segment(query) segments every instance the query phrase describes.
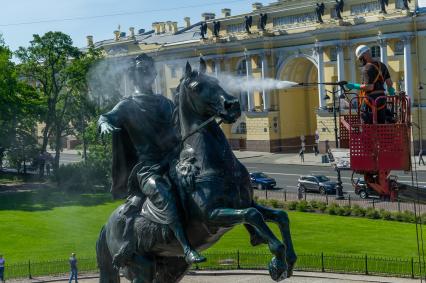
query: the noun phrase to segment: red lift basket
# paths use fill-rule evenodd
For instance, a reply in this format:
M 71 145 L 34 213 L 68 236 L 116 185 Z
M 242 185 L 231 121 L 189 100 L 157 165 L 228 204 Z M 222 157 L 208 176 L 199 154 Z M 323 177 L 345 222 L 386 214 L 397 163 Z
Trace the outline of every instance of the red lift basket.
M 361 122 L 361 111 L 360 106 L 355 114 L 350 110 L 349 115 L 341 116 L 341 131 L 342 145 L 349 145 L 350 151 L 350 155 L 351 169 L 359 173 L 379 171 L 401 170 L 410 171 L 410 143 L 411 139 L 410 120 L 410 102 L 408 97 L 404 95 L 402 96 L 394 96 L 378 97 L 372 104 L 373 124 L 365 124 Z M 386 107 L 393 115 L 393 123 L 385 124 L 377 124 L 377 111 L 376 102 L 380 99 L 386 99 L 387 103 Z M 351 102 L 354 100 L 360 101 L 360 98 L 356 97 Z

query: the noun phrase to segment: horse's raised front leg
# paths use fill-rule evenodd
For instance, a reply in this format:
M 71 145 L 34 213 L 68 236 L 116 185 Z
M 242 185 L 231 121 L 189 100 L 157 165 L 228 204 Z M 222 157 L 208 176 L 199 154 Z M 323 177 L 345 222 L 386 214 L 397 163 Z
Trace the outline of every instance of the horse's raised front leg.
M 259 234 L 268 244 L 270 250 L 275 256 L 269 265 L 269 271 L 273 280 L 278 281 L 285 279 L 288 274 L 288 266 L 286 260 L 286 248 L 284 244 L 280 242 L 266 224 L 262 215 L 256 208 L 252 207 L 245 209 L 232 209 L 228 208 L 218 209 L 214 209 L 209 215 L 209 222 L 213 224 L 226 226 L 244 223 L 252 226 L 257 230 Z
M 287 259 L 289 266 L 290 274 L 297 259 L 296 253 L 295 253 L 291 237 L 290 228 L 290 221 L 286 212 L 282 210 L 273 209 L 269 208 L 256 204 L 254 206 L 264 217 L 265 221 L 269 221 L 273 222 L 277 224 L 281 233 L 283 240 L 286 245 L 287 249 L 286 251 Z

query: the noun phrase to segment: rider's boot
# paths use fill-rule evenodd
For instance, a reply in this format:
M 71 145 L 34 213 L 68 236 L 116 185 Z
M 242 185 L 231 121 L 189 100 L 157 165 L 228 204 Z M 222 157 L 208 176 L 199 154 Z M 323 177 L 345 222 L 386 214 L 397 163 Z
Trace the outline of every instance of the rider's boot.
M 185 260 L 188 264 L 199 263 L 206 261 L 206 258 L 200 254 L 195 250 L 191 247 L 188 241 L 183 228 L 181 224 L 177 221 L 173 222 L 174 223 L 169 224 L 170 229 L 173 231 L 176 238 L 182 246 L 184 251 L 185 259 Z

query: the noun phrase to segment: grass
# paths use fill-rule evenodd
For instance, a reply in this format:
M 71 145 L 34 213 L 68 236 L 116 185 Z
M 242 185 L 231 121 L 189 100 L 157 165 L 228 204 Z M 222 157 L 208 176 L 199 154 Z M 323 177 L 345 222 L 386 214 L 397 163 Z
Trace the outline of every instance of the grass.
M 120 203 L 111 201 L 109 194 L 68 195 L 50 189 L 38 191 L 4 194 L 0 194 L 0 253 L 4 254 L 8 263 L 32 261 L 66 259 L 71 252 L 76 252 L 79 258 L 95 257 L 95 243 L 101 227 L 106 221 L 109 215 Z M 368 219 L 297 212 L 289 212 L 293 240 L 297 254 L 310 254 L 315 253 L 357 255 L 364 255 L 403 258 L 416 257 L 416 237 L 414 224 Z M 208 252 L 236 250 L 256 251 L 261 252 L 267 251 L 266 246 L 250 247 L 248 235 L 243 226 L 238 226 L 228 233 L 212 248 Z M 275 233 L 279 234 L 275 225 L 271 225 Z

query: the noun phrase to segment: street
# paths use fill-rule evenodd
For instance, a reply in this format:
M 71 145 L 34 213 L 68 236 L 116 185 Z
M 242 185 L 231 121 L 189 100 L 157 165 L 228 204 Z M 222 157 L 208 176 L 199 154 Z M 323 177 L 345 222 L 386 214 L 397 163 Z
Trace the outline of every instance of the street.
M 297 192 L 297 181 L 300 175 L 305 175 L 309 174 L 318 175 L 324 175 L 328 177 L 333 181 L 337 181 L 337 174 L 331 166 L 300 165 L 290 164 L 276 164 L 265 162 L 265 157 L 259 158 L 245 158 L 239 160 L 245 165 L 249 172 L 263 172 L 277 180 L 277 188 L 293 192 Z M 351 182 L 352 171 L 348 170 L 341 171 L 342 186 L 344 192 L 351 195 L 351 197 L 358 197 L 355 196 Z M 67 164 L 81 161 L 81 157 L 77 151 L 69 151 L 65 152 L 61 152 L 60 164 Z M 398 176 L 398 181 L 402 183 L 411 184 L 411 173 L 405 173 L 402 171 L 392 171 L 392 175 Z M 418 176 L 419 186 L 424 187 L 426 186 L 426 171 L 419 171 Z M 262 159 L 262 163 L 255 162 Z M 359 177 L 356 174 L 354 178 Z
M 245 165 L 249 172 L 262 172 L 277 180 L 277 187 L 290 191 L 297 192 L 297 181 L 300 175 L 305 175 L 309 174 L 318 175 L 325 175 L 335 182 L 337 179 L 337 174 L 331 166 L 320 166 L 277 164 L 253 163 L 243 159 L 242 162 Z M 341 171 L 341 175 L 343 190 L 345 193 L 349 193 L 351 197 L 355 195 L 352 188 L 351 179 L 352 171 L 347 170 Z M 411 174 L 400 171 L 393 171 L 392 174 L 398 176 L 398 181 L 402 183 L 411 184 Z M 424 171 L 419 171 L 418 177 L 419 185 L 423 187 L 426 185 L 426 175 Z

